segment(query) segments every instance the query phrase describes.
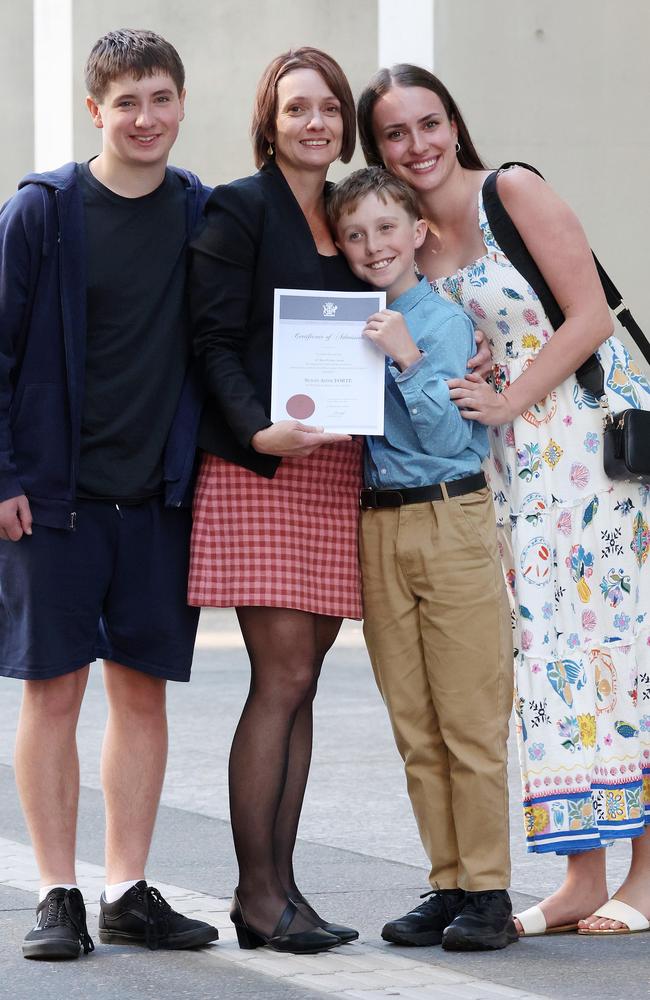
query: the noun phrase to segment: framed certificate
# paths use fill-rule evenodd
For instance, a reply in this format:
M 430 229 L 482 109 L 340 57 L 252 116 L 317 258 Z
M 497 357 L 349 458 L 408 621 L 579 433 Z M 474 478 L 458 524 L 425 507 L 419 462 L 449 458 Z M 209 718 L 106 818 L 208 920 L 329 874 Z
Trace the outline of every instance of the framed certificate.
M 376 291 L 362 292 L 330 292 L 286 289 L 275 289 L 274 309 L 271 421 L 293 419 L 323 427 L 326 431 L 352 434 L 383 435 L 384 422 L 385 355 L 361 333 L 369 316 L 385 307 L 385 293 Z

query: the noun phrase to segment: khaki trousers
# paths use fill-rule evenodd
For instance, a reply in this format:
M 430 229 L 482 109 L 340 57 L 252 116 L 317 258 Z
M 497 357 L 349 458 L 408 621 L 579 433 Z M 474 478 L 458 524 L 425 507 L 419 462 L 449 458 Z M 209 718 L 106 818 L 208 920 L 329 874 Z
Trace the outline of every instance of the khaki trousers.
M 404 760 L 408 790 L 422 841 L 431 863 L 431 884 L 445 890 L 458 887 L 471 891 L 508 888 L 510 875 L 506 740 L 513 693 L 512 642 L 508 604 L 498 550 L 492 497 L 486 489 L 457 498 L 362 512 L 360 537 L 364 606 L 364 633 L 379 690 L 387 706 L 398 750 Z

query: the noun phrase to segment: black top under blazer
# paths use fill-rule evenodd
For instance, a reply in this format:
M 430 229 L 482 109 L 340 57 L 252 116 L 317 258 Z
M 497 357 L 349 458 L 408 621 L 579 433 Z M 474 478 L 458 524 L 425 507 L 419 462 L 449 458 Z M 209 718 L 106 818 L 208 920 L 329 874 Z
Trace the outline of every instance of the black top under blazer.
M 274 288 L 288 288 L 341 291 L 360 290 L 369 287 L 353 276 L 341 258 L 338 287 L 333 288 L 315 244 L 307 221 L 280 169 L 272 162 L 255 174 L 215 188 L 206 204 L 204 225 L 191 243 L 190 297 L 194 350 L 204 374 L 208 397 L 200 426 L 199 447 L 271 479 L 282 459 L 256 452 L 249 443 L 254 433 L 271 425 L 270 406 Z

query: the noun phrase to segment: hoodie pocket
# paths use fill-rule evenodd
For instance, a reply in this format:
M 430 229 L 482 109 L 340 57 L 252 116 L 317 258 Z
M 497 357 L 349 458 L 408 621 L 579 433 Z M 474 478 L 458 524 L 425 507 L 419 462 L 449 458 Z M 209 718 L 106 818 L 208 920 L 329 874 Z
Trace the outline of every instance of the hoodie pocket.
M 70 423 L 66 396 L 63 386 L 55 383 L 40 383 L 26 385 L 12 424 L 12 437 L 15 460 L 20 480 L 27 493 L 40 497 L 55 498 L 68 495 L 70 490 Z

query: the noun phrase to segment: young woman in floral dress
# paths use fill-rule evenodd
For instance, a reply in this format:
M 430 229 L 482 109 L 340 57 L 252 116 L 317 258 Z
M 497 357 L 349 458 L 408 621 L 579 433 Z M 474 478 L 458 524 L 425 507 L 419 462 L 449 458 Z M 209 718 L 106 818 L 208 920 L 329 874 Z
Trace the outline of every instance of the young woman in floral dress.
M 491 234 L 483 206 L 482 189 L 487 173 L 455 103 L 441 82 L 424 69 L 403 65 L 380 71 L 361 95 L 358 112 L 361 140 L 368 163 L 380 163 L 414 187 L 430 231 L 418 255 L 418 265 L 439 293 L 459 303 L 488 336 L 494 356 L 493 388 L 472 376 L 450 383 L 451 394 L 465 416 L 491 426 L 491 452 L 487 470 L 497 503 L 504 566 L 511 588 L 515 613 L 517 702 L 528 850 L 567 854 L 567 876 L 559 890 L 519 917 L 520 934 L 534 934 L 577 928 L 585 934 L 647 930 L 650 913 L 650 608 L 650 489 L 637 483 L 609 481 L 603 470 L 603 422 L 595 399 L 579 387 L 573 372 L 597 349 L 612 410 L 650 406 L 650 386 L 621 343 L 611 336 L 612 323 L 584 233 L 572 210 L 536 175 L 518 167 L 499 174 L 498 194 L 564 313 L 565 321 L 555 333 L 533 289 L 510 262 Z M 609 903 L 604 848 L 610 841 L 632 837 L 632 867 Z

